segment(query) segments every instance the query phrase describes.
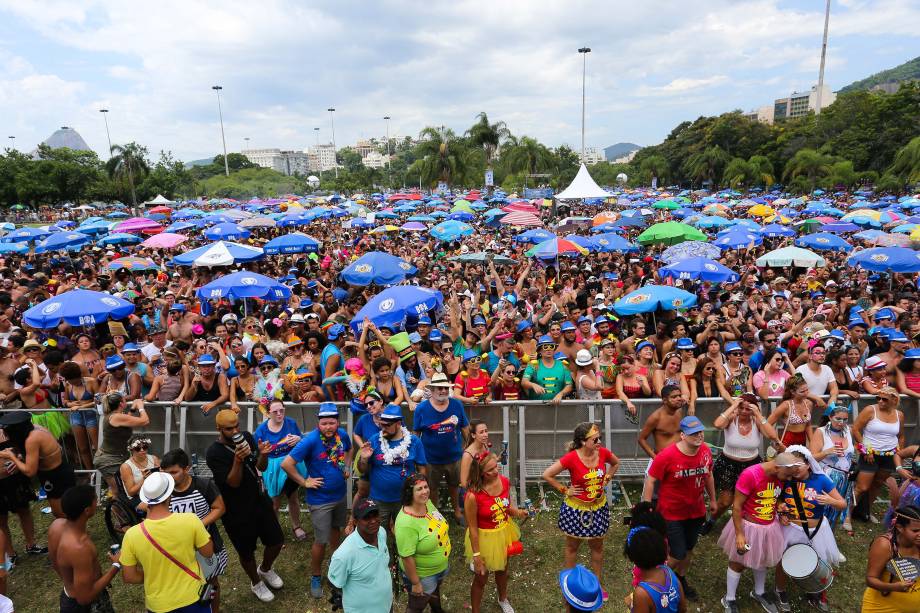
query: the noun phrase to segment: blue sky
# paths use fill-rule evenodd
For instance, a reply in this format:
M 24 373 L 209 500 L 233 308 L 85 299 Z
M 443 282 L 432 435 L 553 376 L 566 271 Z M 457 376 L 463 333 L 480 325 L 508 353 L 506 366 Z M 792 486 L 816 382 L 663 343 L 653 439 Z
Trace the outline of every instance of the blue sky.
M 824 0 L 658 0 L 643 3 L 612 1 L 405 1 L 397 0 L 292 2 L 68 0 L 33 1 L 0 0 L 0 136 L 14 135 L 17 148 L 29 150 L 61 125 L 73 126 L 97 152 L 106 148 L 104 123 L 97 109 L 108 108 L 113 142 L 139 141 L 155 154 L 163 148 L 186 160 L 212 156 L 221 149 L 214 84 L 221 84 L 228 149 L 239 151 L 248 136 L 252 147 L 302 148 L 314 144 L 316 126 L 323 141 L 331 140 L 328 106 L 336 107 L 336 142 L 340 146 L 385 132 L 384 114 L 392 116 L 391 134 L 416 136 L 424 125 L 445 125 L 462 133 L 481 110 L 506 122 L 514 133 L 532 135 L 551 145 L 578 145 L 580 138 L 581 70 L 580 45 L 593 48 L 587 63 L 587 145 L 603 147 L 620 141 L 656 144 L 679 122 L 735 109 L 749 110 L 816 83 L 823 21 Z M 920 54 L 920 0 L 832 0 L 826 82 L 835 89 Z

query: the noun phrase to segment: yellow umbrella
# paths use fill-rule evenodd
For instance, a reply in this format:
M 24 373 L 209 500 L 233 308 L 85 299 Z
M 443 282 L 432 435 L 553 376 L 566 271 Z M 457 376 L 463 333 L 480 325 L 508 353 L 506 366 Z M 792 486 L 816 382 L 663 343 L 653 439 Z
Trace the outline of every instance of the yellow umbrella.
M 912 230 L 909 236 L 910 240 L 920 240 L 920 225 L 917 226 L 917 227 Z
M 370 233 L 378 233 L 395 232 L 400 230 L 400 228 L 394 225 L 384 225 L 373 229 Z
M 869 209 L 859 209 L 848 213 L 841 218 L 842 221 L 848 221 L 854 218 L 861 217 L 868 218 L 879 222 L 881 212 Z
M 772 223 L 787 224 L 792 223 L 793 220 L 791 218 L 778 214 L 774 214 L 767 217 L 765 217 L 763 221 L 766 223 Z
M 708 215 L 717 215 L 726 217 L 730 217 L 730 210 L 727 206 L 720 204 L 710 204 L 702 209 L 702 213 Z
M 752 216 L 762 217 L 774 214 L 775 210 L 771 207 L 767 205 L 763 204 L 758 204 L 748 209 L 748 214 Z

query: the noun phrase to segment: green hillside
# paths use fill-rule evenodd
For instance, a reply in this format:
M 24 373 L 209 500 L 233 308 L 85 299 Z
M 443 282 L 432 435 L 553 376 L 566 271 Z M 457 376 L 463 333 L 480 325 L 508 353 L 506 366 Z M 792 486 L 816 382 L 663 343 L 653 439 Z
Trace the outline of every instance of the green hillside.
M 896 67 L 882 71 L 864 79 L 855 82 L 839 90 L 839 94 L 858 90 L 868 90 L 877 85 L 889 82 L 899 82 L 911 80 L 920 80 L 920 57 L 917 57 Z

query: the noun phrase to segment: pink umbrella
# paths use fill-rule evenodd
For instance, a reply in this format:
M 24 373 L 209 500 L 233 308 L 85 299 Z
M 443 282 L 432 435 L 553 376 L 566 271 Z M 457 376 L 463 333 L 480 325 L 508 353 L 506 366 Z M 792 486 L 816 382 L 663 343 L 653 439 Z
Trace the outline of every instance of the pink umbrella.
M 111 232 L 138 232 L 150 229 L 161 228 L 160 224 L 151 219 L 142 217 L 133 217 L 125 220 L 116 225 Z
M 180 234 L 170 233 L 160 233 L 149 238 L 141 243 L 141 247 L 156 248 L 172 248 L 189 239 L 189 237 Z
M 530 212 L 514 211 L 503 216 L 500 221 L 503 225 L 520 226 L 542 226 L 543 224 L 539 217 Z
M 540 213 L 538 209 L 527 201 L 515 201 L 500 209 L 505 212 L 526 212 L 536 214 Z

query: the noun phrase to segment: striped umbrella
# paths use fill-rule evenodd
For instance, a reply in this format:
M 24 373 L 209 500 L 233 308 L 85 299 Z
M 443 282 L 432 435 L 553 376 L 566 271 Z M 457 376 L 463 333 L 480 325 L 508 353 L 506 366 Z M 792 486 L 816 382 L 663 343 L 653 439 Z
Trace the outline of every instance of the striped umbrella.
M 539 217 L 532 213 L 521 211 L 514 211 L 501 218 L 501 223 L 504 225 L 519 226 L 542 226 L 543 224 Z

